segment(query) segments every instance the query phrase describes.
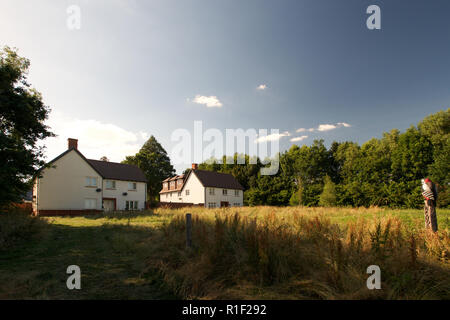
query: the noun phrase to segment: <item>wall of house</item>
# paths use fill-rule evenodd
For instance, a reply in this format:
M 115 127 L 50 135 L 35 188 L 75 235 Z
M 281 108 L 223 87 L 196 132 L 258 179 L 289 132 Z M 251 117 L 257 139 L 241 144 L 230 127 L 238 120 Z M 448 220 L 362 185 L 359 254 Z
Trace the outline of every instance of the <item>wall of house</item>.
M 38 210 L 85 210 L 85 199 L 96 199 L 96 206 L 94 210 L 102 210 L 102 193 L 95 190 L 102 187 L 102 178 L 87 162 L 82 159 L 78 153 L 72 150 L 61 158 L 55 161 L 50 168 L 43 169 L 41 177 L 34 182 L 38 184 L 34 187 L 37 192 L 34 204 Z M 97 177 L 97 187 L 86 187 L 86 177 Z
M 235 197 L 235 190 L 233 189 L 227 189 L 227 195 L 223 195 L 223 188 L 213 188 L 212 189 L 214 189 L 214 195 L 210 195 L 210 191 L 209 191 L 211 188 L 207 187 L 206 190 L 206 200 L 205 205 L 207 208 L 209 203 L 216 203 L 216 207 L 220 207 L 221 202 L 228 202 L 230 207 L 237 206 L 243 206 L 243 191 L 239 189 L 239 195 Z
M 183 196 L 182 195 L 185 194 L 184 191 L 180 197 L 178 194 L 179 191 L 172 191 L 174 192 L 169 192 L 161 194 L 160 197 L 160 201 L 163 202 L 178 203 L 182 203 L 186 202 L 183 198 Z
M 103 198 L 112 198 L 116 199 L 116 210 L 126 210 L 126 201 L 138 201 L 138 209 L 145 209 L 146 193 L 146 184 L 142 182 L 136 182 L 136 191 L 128 190 L 128 183 L 134 181 L 127 181 L 113 180 L 116 184 L 116 189 L 107 189 L 106 184 L 107 178 L 103 182 Z M 127 192 L 126 196 L 122 195 Z
M 195 174 L 195 172 L 192 172 L 189 176 L 187 181 L 186 181 L 183 189 L 182 196 L 183 202 L 197 204 L 201 203 L 205 203 L 205 189 Z M 185 195 L 187 190 L 189 190 L 189 195 Z

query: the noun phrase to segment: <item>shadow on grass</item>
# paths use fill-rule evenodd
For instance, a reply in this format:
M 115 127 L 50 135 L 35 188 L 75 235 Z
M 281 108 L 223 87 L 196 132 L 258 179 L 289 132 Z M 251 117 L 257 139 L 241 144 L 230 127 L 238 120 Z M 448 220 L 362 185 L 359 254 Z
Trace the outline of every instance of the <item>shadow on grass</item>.
M 103 218 L 110 219 L 133 219 L 141 217 L 154 217 L 159 215 L 157 214 L 156 214 L 152 211 L 147 210 L 145 211 L 120 211 L 106 212 L 99 214 L 91 214 L 85 215 L 82 217 L 90 220 L 105 219 Z
M 148 270 L 144 273 L 146 262 L 152 257 L 152 247 L 149 238 L 152 232 L 151 228 L 122 225 L 85 226 L 80 227 L 47 223 L 42 228 L 41 232 L 30 240 L 17 243 L 14 247 L 7 250 L 0 251 L 0 299 L 177 299 L 177 296 L 170 291 L 162 280 L 157 271 Z M 78 265 L 81 270 L 81 290 L 67 290 L 66 282 L 69 275 L 66 271 L 69 265 Z

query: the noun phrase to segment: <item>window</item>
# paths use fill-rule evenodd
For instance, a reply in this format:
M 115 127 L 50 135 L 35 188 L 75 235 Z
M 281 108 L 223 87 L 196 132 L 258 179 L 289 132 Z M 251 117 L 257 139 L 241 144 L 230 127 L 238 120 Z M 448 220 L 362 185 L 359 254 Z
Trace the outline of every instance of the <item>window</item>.
M 110 180 L 106 180 L 106 188 L 109 189 L 116 189 L 116 181 Z
M 85 199 L 85 209 L 96 209 L 97 207 L 97 199 Z
M 168 188 L 168 183 L 166 182 L 164 183 L 163 184 L 163 188 L 166 189 Z
M 213 188 L 209 188 L 209 195 L 214 195 L 215 193 L 215 189 Z
M 173 189 L 175 188 L 175 181 L 171 181 L 173 182 L 170 182 L 170 188 Z
M 179 192 L 178 193 L 178 197 L 181 197 L 181 194 L 183 193 Z
M 227 191 L 229 191 L 227 189 L 223 189 L 222 192 L 223 195 L 227 195 Z
M 190 191 L 188 190 L 186 190 L 186 196 L 189 196 L 190 195 Z
M 216 203 L 212 202 L 213 203 L 208 203 L 208 208 L 216 208 Z
M 240 203 L 234 203 L 233 206 L 236 207 L 240 207 L 241 206 Z
M 128 190 L 131 191 L 135 191 L 137 188 L 137 184 L 134 182 L 129 182 L 128 185 Z
M 138 201 L 126 201 L 126 210 L 138 210 Z
M 239 190 L 235 190 L 235 196 L 239 196 Z
M 86 186 L 91 187 L 97 187 L 97 178 L 95 177 L 86 177 Z

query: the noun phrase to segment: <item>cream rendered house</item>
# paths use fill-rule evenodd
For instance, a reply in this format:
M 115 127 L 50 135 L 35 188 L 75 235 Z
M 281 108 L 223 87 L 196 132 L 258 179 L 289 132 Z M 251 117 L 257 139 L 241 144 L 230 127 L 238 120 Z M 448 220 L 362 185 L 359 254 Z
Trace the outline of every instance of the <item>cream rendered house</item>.
M 243 198 L 244 188 L 240 184 L 231 174 L 227 174 L 203 170 L 198 170 L 197 164 L 193 164 L 192 169 L 186 176 L 182 175 L 169 178 L 163 181 L 163 187 L 160 193 L 160 201 L 162 204 L 167 203 L 177 203 L 184 204 L 203 205 L 208 208 L 211 208 L 243 206 Z
M 145 208 L 146 196 L 146 179 L 144 173 L 135 166 L 104 161 L 86 159 L 78 149 L 78 141 L 74 139 L 68 139 L 68 149 L 49 163 L 50 167 L 43 168 L 34 180 L 32 206 L 35 215 L 51 215 L 84 214 L 90 212 L 95 212 L 119 210 L 140 210 Z

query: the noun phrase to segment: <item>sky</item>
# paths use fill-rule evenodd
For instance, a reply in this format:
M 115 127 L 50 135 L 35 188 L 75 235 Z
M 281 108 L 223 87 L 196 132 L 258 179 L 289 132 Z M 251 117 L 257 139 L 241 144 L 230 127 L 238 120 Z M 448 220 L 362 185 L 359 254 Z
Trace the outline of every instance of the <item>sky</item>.
M 157 1 L 93 0 L 52 1 L 0 0 L 0 44 L 18 48 L 19 54 L 32 61 L 28 80 L 43 96 L 44 101 L 52 110 L 47 123 L 58 136 L 44 141 L 48 161 L 67 149 L 67 138 L 79 138 L 79 150 L 88 158 L 98 159 L 103 155 L 116 162 L 136 153 L 150 136 L 154 135 L 170 155 L 176 142 L 171 140 L 172 133 L 179 128 L 193 132 L 194 121 L 202 121 L 204 129 L 215 128 L 225 133 L 225 129 L 278 129 L 281 134 L 274 136 L 283 151 L 294 145 L 309 145 L 316 139 L 324 139 L 326 146 L 333 141 L 355 141 L 361 144 L 394 128 L 404 130 L 430 114 L 448 108 L 450 104 L 450 6 L 449 0 L 417 1 L 407 0 L 385 1 L 345 0 L 161 0 Z M 366 9 L 371 5 L 379 5 L 381 12 L 381 30 L 368 30 Z M 80 28 L 71 30 L 67 25 L 74 13 L 67 11 L 73 4 L 80 9 Z M 189 163 L 176 163 L 177 173 L 188 167 Z

